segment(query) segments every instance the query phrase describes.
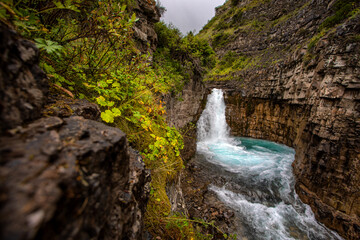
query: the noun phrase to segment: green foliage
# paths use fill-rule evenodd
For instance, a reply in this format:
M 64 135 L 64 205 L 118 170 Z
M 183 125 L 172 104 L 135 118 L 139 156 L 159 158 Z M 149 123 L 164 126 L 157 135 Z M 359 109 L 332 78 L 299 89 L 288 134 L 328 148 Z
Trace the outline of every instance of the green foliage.
M 237 4 L 241 1 L 239 0 L 231 0 L 231 6 L 234 6 L 232 7 L 239 5 Z
M 40 49 L 42 49 L 46 51 L 46 53 L 50 54 L 55 53 L 60 53 L 63 48 L 63 46 L 59 45 L 59 43 L 53 41 L 40 38 L 35 38 L 36 46 Z
M 231 38 L 231 34 L 227 33 L 220 32 L 215 35 L 214 36 L 212 41 L 212 45 L 214 49 L 219 48 L 225 46 L 229 41 L 230 43 Z
M 346 19 L 350 17 L 356 13 L 359 6 L 359 4 L 358 0 L 338 0 L 334 5 L 332 9 L 336 12 L 335 13 L 324 20 L 324 22 L 320 25 L 319 30 L 328 29 L 333 27 L 337 24 L 341 23 L 344 19 Z
M 325 35 L 326 31 L 323 31 L 319 33 L 311 38 L 310 42 L 309 42 L 307 50 L 310 51 L 312 51 L 320 39 Z
M 231 25 L 232 26 L 239 26 L 244 23 L 243 18 L 243 9 L 238 9 L 234 15 L 232 16 Z
M 156 23 L 156 30 L 158 37 L 158 45 L 156 53 L 154 55 L 154 67 L 165 69 L 172 78 L 175 84 L 175 89 L 180 89 L 183 83 L 189 80 L 191 74 L 195 72 L 200 72 L 200 73 L 212 68 L 215 64 L 215 54 L 213 50 L 206 41 L 195 36 L 190 32 L 187 36 L 183 37 L 178 29 L 171 25 L 167 25 L 162 22 Z

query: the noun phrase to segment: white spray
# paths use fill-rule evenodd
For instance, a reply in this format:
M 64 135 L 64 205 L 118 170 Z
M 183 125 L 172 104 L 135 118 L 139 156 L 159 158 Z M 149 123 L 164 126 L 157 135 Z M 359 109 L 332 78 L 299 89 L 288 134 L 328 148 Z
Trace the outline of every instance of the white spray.
M 229 133 L 228 126 L 226 122 L 225 113 L 226 106 L 225 105 L 224 98 L 222 90 L 218 89 L 213 89 L 211 94 L 208 96 L 208 100 L 205 109 L 202 114 L 199 120 L 197 125 L 198 133 L 198 141 L 203 142 L 203 141 L 210 142 L 225 141 L 229 138 Z

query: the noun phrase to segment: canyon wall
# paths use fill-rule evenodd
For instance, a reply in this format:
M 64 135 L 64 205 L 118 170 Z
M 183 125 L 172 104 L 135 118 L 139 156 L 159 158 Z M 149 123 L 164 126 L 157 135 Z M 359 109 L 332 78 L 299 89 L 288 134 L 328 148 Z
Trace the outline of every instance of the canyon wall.
M 244 22 L 246 19 L 266 17 L 282 18 L 283 22 L 277 25 L 265 26 L 257 31 L 250 31 L 247 36 L 241 27 L 235 31 L 232 40 L 217 49 L 218 57 L 223 57 L 230 51 L 244 54 L 257 63 L 256 66 L 247 66 L 227 74 L 228 81 L 220 81 L 226 77 L 219 75 L 214 77 L 218 81 L 207 81 L 207 88 L 223 88 L 226 92 L 227 120 L 234 135 L 262 138 L 282 143 L 295 148 L 296 154 L 293 169 L 296 179 L 296 190 L 301 199 L 311 206 L 318 220 L 347 239 L 360 239 L 360 139 L 360 43 L 358 39 L 360 16 L 356 15 L 335 26 L 314 41 L 312 37 L 321 24 L 332 14 L 331 8 L 336 1 L 329 3 L 325 1 L 299 1 L 291 5 L 285 1 L 264 1 L 264 4 L 245 10 L 242 16 Z M 229 5 L 225 5 L 218 10 L 218 19 L 228 13 Z M 238 8 L 245 6 L 257 1 L 240 1 Z M 287 10 L 284 14 L 286 18 L 282 17 L 281 12 Z M 278 4 L 275 10 L 274 2 Z M 265 59 L 271 59 L 270 63 Z
M 205 86 L 201 80 L 201 76 L 195 74 L 184 86 L 181 92 L 173 96 L 166 96 L 167 118 L 168 124 L 178 129 L 183 136 L 184 144 L 184 149 L 182 149 L 181 154 L 182 159 L 186 161 L 195 155 L 196 150 L 197 136 L 197 129 L 196 125 L 198 120 L 199 119 L 206 102 L 206 94 L 207 92 Z

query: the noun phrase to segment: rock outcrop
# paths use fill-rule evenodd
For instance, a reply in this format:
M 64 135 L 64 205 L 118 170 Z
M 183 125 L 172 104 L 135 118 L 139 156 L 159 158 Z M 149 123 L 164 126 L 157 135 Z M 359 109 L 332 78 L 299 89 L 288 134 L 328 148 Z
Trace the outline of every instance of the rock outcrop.
M 0 137 L 1 168 L 1 207 L 0 211 L 1 233 L 1 239 L 99 239 L 141 239 L 143 230 L 142 225 L 142 215 L 145 209 L 149 191 L 149 174 L 145 169 L 140 156 L 130 149 L 127 143 L 126 136 L 119 129 L 108 127 L 101 123 L 78 116 L 63 119 L 56 117 L 42 118 L 21 129 L 14 136 Z
M 154 24 L 160 21 L 160 13 L 155 1 L 153 0 L 136 0 L 135 5 L 133 10 L 136 14 L 138 20 L 135 24 L 134 29 L 134 36 L 138 43 L 137 46 L 141 51 L 145 52 L 154 52 L 156 48 L 157 40 L 157 33 L 156 35 Z
M 309 1 L 297 1 L 290 5 L 287 1 L 268 1 L 262 5 L 248 7 L 242 14 L 242 20 L 269 18 L 277 20 L 270 29 L 266 25 L 245 35 L 246 28 L 240 28 L 235 32 L 232 40 L 216 50 L 220 57 L 228 51 L 243 52 L 252 58 L 258 65 L 233 72 L 231 76 L 232 81 L 220 81 L 208 82 L 207 86 L 222 88 L 226 91 L 227 119 L 233 134 L 271 140 L 286 144 L 295 148 L 296 154 L 293 169 L 296 179 L 296 190 L 303 201 L 311 206 L 318 220 L 348 239 L 360 239 L 360 170 L 360 140 L 360 77 L 360 44 L 358 39 L 360 16 L 357 14 L 323 34 L 311 39 L 321 24 L 333 13 L 331 9 L 336 1 Z M 247 1 L 240 1 L 239 8 L 251 3 Z M 271 64 L 262 61 L 267 58 L 271 59 Z M 218 14 L 224 14 L 225 10 L 220 9 Z M 288 46 L 298 46 L 293 48 Z
M 19 37 L 14 31 L 10 30 L 4 25 L 0 24 L 0 106 L 0 133 L 7 129 L 12 128 L 25 122 L 39 117 L 43 106 L 46 103 L 48 86 L 48 81 L 45 74 L 37 64 L 39 52 L 34 43 Z
M 166 96 L 167 120 L 169 125 L 179 130 L 183 137 L 184 143 L 184 148 L 181 152 L 182 159 L 186 161 L 193 157 L 196 151 L 197 131 L 196 124 L 205 106 L 206 98 L 206 89 L 204 84 L 202 83 L 200 75 L 194 75 L 188 83 L 186 83 L 181 92 L 175 96 Z
M 143 217 L 150 190 L 150 173 L 145 169 L 140 155 L 129 147 L 125 134 L 117 129 L 89 119 L 96 119 L 100 116 L 99 107 L 84 100 L 79 101 L 62 98 L 49 100 L 46 109 L 42 111 L 43 104 L 47 101 L 48 90 L 46 77 L 38 66 L 38 52 L 33 43 L 22 39 L 14 32 L 2 25 L 0 29 L 1 47 L 0 97 L 1 113 L 0 124 L 2 132 L 0 140 L 0 238 L 12 240 L 33 239 L 143 239 Z M 40 118 L 42 112 L 52 116 Z

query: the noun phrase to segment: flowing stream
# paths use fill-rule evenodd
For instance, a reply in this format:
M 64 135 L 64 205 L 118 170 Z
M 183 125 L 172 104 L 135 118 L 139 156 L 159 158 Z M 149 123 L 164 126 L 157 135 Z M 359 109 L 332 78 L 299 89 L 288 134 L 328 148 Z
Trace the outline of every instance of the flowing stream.
M 338 234 L 328 229 L 316 221 L 310 207 L 301 202 L 294 190 L 294 178 L 291 165 L 294 159 L 294 150 L 284 145 L 262 140 L 247 138 L 231 137 L 225 118 L 225 105 L 222 90 L 214 89 L 208 97 L 207 105 L 198 122 L 198 136 L 197 153 L 204 157 L 209 163 L 217 167 L 224 174 L 231 176 L 231 181 L 223 186 L 210 185 L 210 189 L 216 193 L 220 200 L 236 211 L 236 219 L 240 228 L 237 233 L 238 239 L 256 240 L 261 239 L 342 239 Z

